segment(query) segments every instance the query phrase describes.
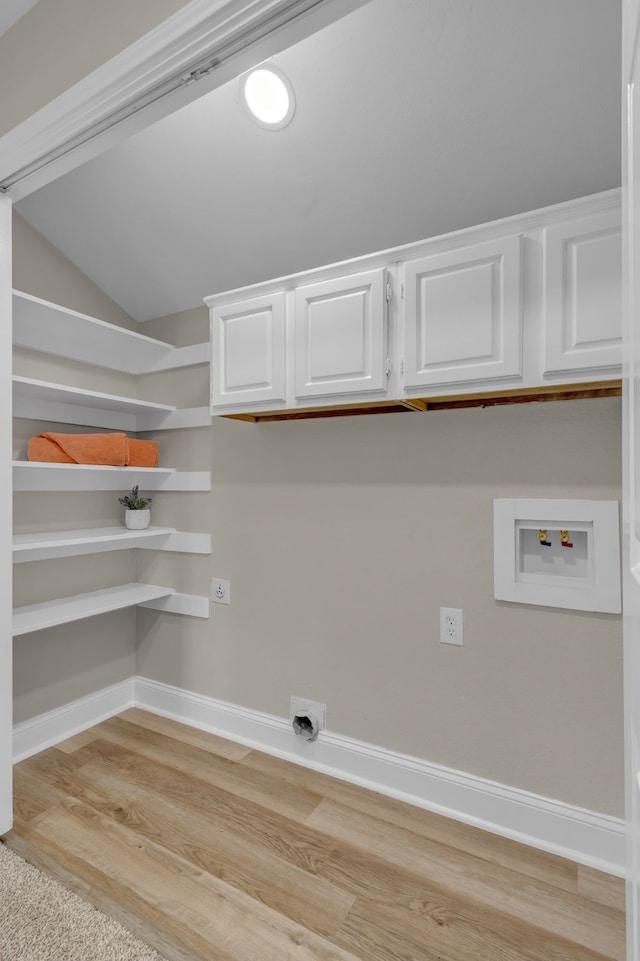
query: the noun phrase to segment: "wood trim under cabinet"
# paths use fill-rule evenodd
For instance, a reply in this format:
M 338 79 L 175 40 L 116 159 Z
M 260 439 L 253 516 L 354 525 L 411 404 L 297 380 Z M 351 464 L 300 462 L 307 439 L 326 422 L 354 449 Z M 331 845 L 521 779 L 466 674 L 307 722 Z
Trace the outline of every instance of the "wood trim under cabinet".
M 622 383 L 620 379 L 586 383 L 540 386 L 507 390 L 418 398 L 378 401 L 351 406 L 332 405 L 255 413 L 220 415 L 226 418 L 254 423 L 347 416 L 356 416 L 382 413 L 405 412 L 420 412 L 473 407 L 482 407 L 539 402 L 622 396 Z

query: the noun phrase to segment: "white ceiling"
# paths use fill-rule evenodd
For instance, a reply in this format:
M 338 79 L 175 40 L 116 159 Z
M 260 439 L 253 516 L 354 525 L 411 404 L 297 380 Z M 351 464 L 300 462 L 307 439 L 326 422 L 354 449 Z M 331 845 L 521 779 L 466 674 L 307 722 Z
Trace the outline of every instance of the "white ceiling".
M 274 58 L 296 90 L 297 110 L 293 123 L 279 133 L 254 126 L 240 106 L 237 80 L 226 85 L 16 204 L 19 211 L 131 315 L 141 320 L 197 306 L 210 294 L 615 187 L 620 184 L 620 0 L 374 0 L 368 5 Z

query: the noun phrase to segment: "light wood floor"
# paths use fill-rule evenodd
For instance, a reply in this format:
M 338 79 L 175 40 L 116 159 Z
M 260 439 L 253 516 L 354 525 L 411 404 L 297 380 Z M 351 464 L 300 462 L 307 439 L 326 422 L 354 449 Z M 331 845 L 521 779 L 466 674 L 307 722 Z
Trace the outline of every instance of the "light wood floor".
M 248 749 L 137 710 L 131 710 L 16 766 L 15 773 L 16 821 L 7 844 L 123 923 L 173 961 L 503 961 L 624 961 L 624 892 L 619 880 Z

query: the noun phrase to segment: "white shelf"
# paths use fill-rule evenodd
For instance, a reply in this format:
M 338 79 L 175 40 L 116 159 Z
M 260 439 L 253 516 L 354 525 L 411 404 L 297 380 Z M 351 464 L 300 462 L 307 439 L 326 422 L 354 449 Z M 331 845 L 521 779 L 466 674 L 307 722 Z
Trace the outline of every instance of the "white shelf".
M 14 345 L 136 375 L 159 370 L 205 363 L 209 362 L 209 343 L 177 348 L 170 344 L 97 319 L 19 291 L 13 291 L 13 341 Z
M 159 423 L 175 410 L 174 406 L 160 404 L 42 381 L 24 377 L 13 376 L 13 394 L 14 416 L 72 424 L 132 431 L 137 431 L 137 418 L 139 414 L 153 415 Z
M 173 589 L 134 582 L 100 590 L 62 598 L 14 609 L 12 635 L 16 636 L 135 606 L 176 614 L 208 618 L 210 602 L 207 596 L 176 593 Z
M 62 385 L 19 376 L 13 376 L 13 415 L 17 417 L 134 432 L 204 426 L 211 425 L 211 415 L 208 407 L 179 409 L 172 405 L 168 405 Z
M 13 613 L 13 637 L 27 633 L 133 606 L 167 597 L 173 593 L 172 589 L 150 585 L 135 583 L 129 583 L 120 586 L 58 599 L 15 609 Z
M 23 461 L 13 461 L 13 486 L 15 492 L 61 492 L 98 490 L 124 492 L 137 484 L 144 490 L 159 491 L 211 491 L 211 477 L 208 471 L 186 472 L 177 471 L 173 468 L 146 468 L 46 463 Z
M 13 535 L 13 564 L 17 563 L 135 548 L 178 552 L 207 554 L 211 552 L 211 537 L 207 534 L 178 531 L 174 528 L 152 527 L 140 531 L 130 530 L 122 526 L 106 528 L 27 533 Z
M 101 552 L 134 548 L 141 546 L 153 546 L 156 541 L 160 543 L 176 530 L 169 528 L 148 528 L 142 531 L 131 531 L 123 527 L 112 527 L 108 528 L 14 534 L 12 546 L 14 563 Z

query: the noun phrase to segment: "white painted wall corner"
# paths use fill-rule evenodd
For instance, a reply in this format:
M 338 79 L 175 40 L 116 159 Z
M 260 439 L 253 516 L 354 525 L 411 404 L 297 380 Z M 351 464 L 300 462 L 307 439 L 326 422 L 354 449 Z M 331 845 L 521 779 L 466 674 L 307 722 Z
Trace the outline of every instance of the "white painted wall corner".
M 59 708 L 47 712 L 13 726 L 13 763 L 17 763 L 97 724 L 129 708 L 134 706 L 135 677 L 130 677 L 120 682 L 70 702 Z

